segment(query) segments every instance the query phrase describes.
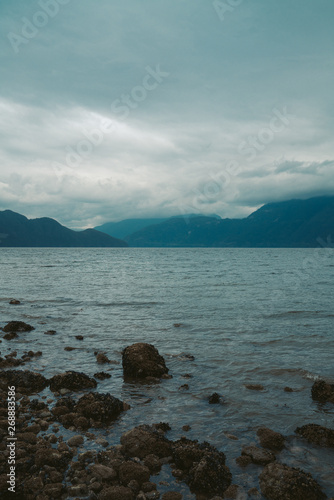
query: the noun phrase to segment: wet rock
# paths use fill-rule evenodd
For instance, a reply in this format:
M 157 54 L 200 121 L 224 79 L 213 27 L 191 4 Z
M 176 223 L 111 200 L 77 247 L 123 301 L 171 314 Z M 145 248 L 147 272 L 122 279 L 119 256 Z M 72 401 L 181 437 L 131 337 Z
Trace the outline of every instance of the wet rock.
M 52 392 L 58 391 L 63 388 L 68 389 L 72 391 L 79 391 L 83 389 L 91 388 L 95 388 L 97 386 L 97 382 L 92 378 L 85 374 L 80 372 L 70 371 L 57 375 L 53 376 L 50 380 L 50 388 Z
M 82 335 L 76 335 L 75 337 L 76 339 L 81 341 L 85 339 L 84 338 Z
M 182 428 L 183 431 L 187 432 L 192 429 L 191 428 L 189 425 L 184 425 Z
M 150 455 L 157 455 L 159 458 L 171 456 L 172 453 L 171 442 L 167 439 L 157 430 L 153 426 L 141 425 L 125 433 L 121 437 L 121 453 L 126 456 L 131 457 L 138 457 L 142 459 Z
M 131 489 L 123 486 L 113 486 L 115 487 L 110 487 L 102 490 L 99 494 L 97 498 L 100 500 L 132 500 L 134 499 L 134 495 Z
M 70 352 L 74 350 L 75 350 L 75 348 L 68 346 L 64 348 L 64 350 Z
M 161 422 L 153 424 L 153 427 L 158 430 L 162 431 L 164 433 L 171 430 L 171 426 L 168 423 L 164 422 Z
M 274 454 L 270 452 L 260 448 L 258 448 L 254 446 L 247 446 L 242 449 L 242 455 L 245 455 L 251 458 L 252 463 L 259 465 L 266 465 L 276 460 L 276 458 Z
M 23 363 L 22 359 L 16 359 L 12 357 L 7 357 L 3 358 L 0 357 L 0 368 L 7 368 L 19 366 L 19 365 L 23 364 Z
M 44 389 L 48 384 L 48 380 L 42 375 L 38 373 L 25 370 L 9 370 L 5 371 L 1 370 L 0 373 L 0 385 L 10 386 L 14 385 L 17 391 L 19 390 L 23 393 L 28 393 L 38 392 Z
M 12 340 L 19 337 L 17 333 L 15 332 L 10 332 L 6 334 L 5 334 L 3 338 L 6 340 Z
M 150 470 L 146 466 L 130 461 L 122 463 L 119 469 L 119 478 L 122 485 L 127 486 L 131 480 L 137 481 L 140 486 L 144 483 L 149 482 L 150 474 Z
M 310 443 L 325 447 L 334 447 L 334 430 L 315 424 L 309 424 L 299 427 L 295 430 L 296 433 L 306 439 Z
M 311 390 L 312 398 L 312 399 L 323 403 L 328 402 L 334 403 L 334 384 L 331 384 L 327 383 L 323 380 L 319 380 L 315 382 L 314 383 Z
M 287 386 L 284 388 L 285 393 L 286 392 L 293 392 L 293 389 Z
M 225 492 L 223 498 L 227 500 L 234 500 L 238 498 L 239 494 L 239 486 L 234 484 L 233 484 L 229 486 L 229 487 Z
M 264 390 L 264 386 L 260 384 L 246 384 L 245 387 L 250 390 L 259 391 L 260 391 Z
M 236 458 L 236 462 L 239 467 L 246 467 L 251 463 L 252 463 L 251 457 L 247 455 L 241 455 L 241 456 Z
M 195 359 L 195 357 L 193 355 L 185 353 L 182 353 L 179 358 L 180 360 L 185 361 L 194 361 Z
M 188 384 L 184 384 L 180 386 L 179 389 L 179 390 L 183 391 L 184 390 L 189 390 L 189 386 Z
M 141 486 L 142 491 L 146 493 L 153 491 L 155 491 L 157 489 L 157 485 L 155 483 L 149 482 L 144 482 Z
M 4 332 L 29 332 L 35 329 L 34 327 L 30 325 L 20 321 L 12 321 L 8 323 L 3 329 Z
M 94 377 L 99 380 L 104 380 L 112 377 L 111 376 L 111 375 L 105 372 L 99 372 L 94 374 Z
M 90 467 L 91 472 L 95 475 L 94 476 L 103 481 L 109 481 L 115 479 L 117 476 L 117 472 L 111 467 L 106 466 L 101 464 L 95 464 Z
M 158 473 L 161 469 L 161 463 L 159 459 L 156 455 L 151 454 L 146 456 L 143 462 L 146 467 L 148 467 L 152 474 Z
M 56 335 L 57 332 L 54 330 L 49 330 L 43 333 L 46 335 L 51 335 L 49 336 Z
M 257 432 L 258 438 L 259 436 L 261 446 L 268 449 L 275 451 L 279 451 L 283 449 L 284 445 L 285 439 L 283 435 L 277 432 L 275 432 L 265 427 L 261 427 Z
M 160 355 L 157 349 L 153 345 L 145 343 L 137 343 L 127 347 L 123 352 L 122 357 L 123 372 L 125 378 L 133 378 L 142 379 L 148 377 L 154 377 L 161 378 L 163 374 L 168 374 L 168 369 L 166 366 L 164 358 Z
M 64 471 L 67 467 L 70 459 L 68 455 L 61 453 L 56 450 L 52 448 L 40 448 L 42 449 L 37 449 L 35 457 L 35 465 L 40 468 L 47 465 L 54 467 L 58 470 Z
M 74 435 L 76 436 L 71 437 L 67 442 L 70 447 L 77 447 L 83 444 L 84 443 L 84 439 L 83 436 L 79 435 Z
M 261 494 L 260 493 L 256 487 L 252 487 L 254 488 L 251 488 L 248 492 L 249 497 L 256 499 L 256 498 L 260 498 Z
M 15 299 L 11 299 L 9 303 L 11 305 L 20 305 L 21 303 L 19 300 Z
M 103 438 L 99 438 L 95 440 L 96 444 L 103 446 L 101 447 L 105 447 L 109 446 L 109 442 L 105 439 Z
M 209 404 L 219 404 L 220 402 L 220 395 L 217 393 L 213 393 L 209 398 Z
M 116 419 L 121 412 L 125 409 L 123 402 L 109 394 L 89 393 L 80 398 L 75 408 L 76 413 L 88 419 L 92 419 L 95 424 L 107 424 Z
M 104 353 L 95 353 L 96 357 L 96 360 L 98 364 L 103 364 L 110 363 L 110 361 L 106 354 Z
M 171 491 L 163 494 L 162 499 L 163 500 L 181 500 L 183 499 L 183 495 L 182 494 L 178 492 Z
M 230 486 L 231 482 L 232 476 L 229 470 L 225 465 L 225 457 L 224 453 L 220 452 L 210 444 L 205 442 L 200 444 L 196 441 L 192 441 L 185 438 L 182 438 L 173 444 L 173 459 L 177 468 L 183 472 L 186 481 L 192 491 L 196 493 L 201 493 L 213 496 L 217 494 L 222 495 L 226 489 Z
M 322 491 L 318 483 L 313 479 L 311 475 L 297 468 L 292 468 L 276 462 L 266 466 L 260 475 L 260 485 L 262 494 L 269 500 L 323 500 L 327 497 Z

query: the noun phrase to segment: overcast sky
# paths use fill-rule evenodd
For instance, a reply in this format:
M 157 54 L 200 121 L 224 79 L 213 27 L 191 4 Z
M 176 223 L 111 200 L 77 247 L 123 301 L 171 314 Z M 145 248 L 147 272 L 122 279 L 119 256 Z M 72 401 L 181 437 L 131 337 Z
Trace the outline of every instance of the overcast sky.
M 72 228 L 89 227 L 108 221 L 136 217 L 176 215 L 182 213 L 216 213 L 223 217 L 243 217 L 267 202 L 334 193 L 334 158 L 333 143 L 334 121 L 334 4 L 331 0 L 94 0 L 0 0 L 0 163 L 0 209 L 10 209 L 31 217 L 49 216 Z

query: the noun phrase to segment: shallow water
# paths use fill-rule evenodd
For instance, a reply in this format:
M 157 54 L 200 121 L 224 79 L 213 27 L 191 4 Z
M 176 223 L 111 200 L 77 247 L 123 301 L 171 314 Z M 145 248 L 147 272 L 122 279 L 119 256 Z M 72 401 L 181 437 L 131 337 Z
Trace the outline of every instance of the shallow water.
M 30 349 L 43 351 L 43 356 L 25 365 L 25 369 L 36 369 L 48 377 L 70 368 L 92 375 L 99 371 L 108 371 L 113 377 L 98 384 L 99 392 L 108 392 L 128 402 L 132 407 L 105 433 L 110 443 L 118 443 L 121 432 L 140 423 L 168 421 L 173 429 L 168 436 L 174 439 L 185 434 L 181 427 L 188 423 L 192 429 L 186 435 L 192 439 L 207 440 L 226 453 L 227 462 L 233 474 L 233 482 L 244 486 L 245 490 L 257 485 L 260 468 L 254 465 L 241 470 L 234 462 L 244 444 L 257 443 L 256 431 L 259 426 L 265 425 L 288 436 L 287 449 L 280 454 L 279 460 L 312 473 L 329 496 L 334 495 L 334 451 L 312 446 L 294 436 L 295 428 L 310 422 L 333 428 L 334 405 L 320 405 L 312 401 L 310 393 L 313 382 L 319 377 L 334 381 L 333 362 L 333 326 L 334 250 L 328 249 L 132 249 L 0 249 L 1 288 L 0 307 L 0 327 L 12 320 L 22 320 L 35 326 L 36 330 L 1 344 L 2 356 L 12 349 L 20 354 Z M 121 364 L 98 365 L 93 351 L 105 351 L 110 359 L 121 363 L 121 350 L 136 341 L 153 343 L 165 358 L 173 378 L 157 384 L 128 384 L 123 381 Z M 223 395 L 224 405 L 209 405 L 206 400 L 215 391 Z M 264 391 L 250 391 L 245 384 L 263 384 Z M 7 304 L 12 297 L 22 301 L 19 307 Z M 56 336 L 43 335 L 46 330 L 57 330 Z M 293 387 L 294 393 L 283 392 L 285 385 Z M 239 440 L 230 440 L 225 433 L 234 434 Z M 76 347 L 72 352 L 63 351 L 66 346 Z M 74 339 L 79 334 L 84 335 L 84 342 Z M 196 358 L 192 362 L 183 354 L 191 354 Z M 189 384 L 189 389 L 178 389 L 185 383 Z M 194 376 L 189 379 L 182 378 L 187 373 Z

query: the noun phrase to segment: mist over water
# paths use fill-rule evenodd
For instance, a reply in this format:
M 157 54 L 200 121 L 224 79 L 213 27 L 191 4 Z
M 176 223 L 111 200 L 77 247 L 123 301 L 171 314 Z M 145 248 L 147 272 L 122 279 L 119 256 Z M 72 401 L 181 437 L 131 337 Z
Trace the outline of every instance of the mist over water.
M 42 351 L 43 355 L 23 367 L 41 372 L 47 377 L 70 369 L 84 372 L 91 376 L 101 370 L 111 373 L 111 378 L 98 383 L 98 392 L 107 392 L 129 403 L 132 407 L 104 434 L 111 443 L 119 444 L 120 433 L 140 423 L 169 422 L 172 428 L 169 437 L 176 438 L 185 434 L 181 426 L 188 424 L 192 428 L 186 435 L 191 439 L 207 440 L 227 454 L 227 463 L 233 474 L 233 482 L 250 488 L 258 485 L 257 477 L 262 468 L 253 465 L 241 470 L 234 462 L 244 444 L 257 444 L 256 430 L 263 425 L 288 436 L 287 447 L 278 457 L 280 461 L 312 473 L 329 496 L 334 495 L 334 451 L 314 446 L 294 436 L 295 428 L 310 422 L 333 428 L 334 407 L 330 404 L 321 405 L 311 400 L 311 388 L 315 379 L 322 378 L 333 381 L 333 323 L 334 249 L 35 249 L 17 249 L 0 249 L 1 290 L 0 307 L 0 327 L 12 320 L 22 320 L 37 328 L 10 341 L 2 340 L 1 355 L 17 349 L 19 355 L 28 350 Z M 153 343 L 165 358 L 173 378 L 157 384 L 127 384 L 122 380 L 121 349 L 135 342 Z M 101 365 L 96 364 L 95 351 L 105 352 L 116 363 Z M 215 391 L 223 396 L 224 405 L 208 405 L 208 398 Z M 253 391 L 246 388 L 246 384 L 263 384 L 263 391 Z M 10 298 L 21 299 L 21 306 L 8 305 Z M 43 335 L 46 330 L 56 330 L 56 336 Z M 230 440 L 225 433 L 236 435 L 238 440 Z M 75 335 L 84 335 L 84 341 L 77 341 Z M 294 392 L 284 392 L 286 386 L 293 388 Z M 68 346 L 76 348 L 69 352 L 63 349 Z M 188 383 L 189 389 L 179 387 Z

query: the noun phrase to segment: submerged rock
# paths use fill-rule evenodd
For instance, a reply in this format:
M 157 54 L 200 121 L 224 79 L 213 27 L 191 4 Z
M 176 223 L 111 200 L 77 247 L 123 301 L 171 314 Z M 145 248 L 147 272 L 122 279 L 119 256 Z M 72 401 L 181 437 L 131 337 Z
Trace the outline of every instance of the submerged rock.
M 323 403 L 328 402 L 334 403 L 334 384 L 331 384 L 327 383 L 323 380 L 319 380 L 315 382 L 314 383 L 311 390 L 312 398 L 314 400 L 316 400 Z
M 94 374 L 94 377 L 99 380 L 104 380 L 112 377 L 111 376 L 111 375 L 105 372 L 99 372 Z
M 164 358 L 160 355 L 157 349 L 153 345 L 145 343 L 137 343 L 127 347 L 123 352 L 122 357 L 123 372 L 125 378 L 132 378 L 143 379 L 149 377 L 153 377 L 160 378 L 164 375 L 168 374 L 168 369 L 166 366 Z
M 304 438 L 309 442 L 320 446 L 329 447 L 334 447 L 334 430 L 315 424 L 308 424 L 301 427 L 298 427 L 295 431 L 296 433 Z
M 266 466 L 260 475 L 260 485 L 262 494 L 269 500 L 322 500 L 326 499 L 326 495 L 322 491 L 318 483 L 314 480 L 310 474 L 306 473 L 300 469 L 289 467 L 286 465 L 275 462 Z
M 58 391 L 63 388 L 68 389 L 72 391 L 79 391 L 83 389 L 90 388 L 94 388 L 97 386 L 97 382 L 92 378 L 82 372 L 68 371 L 58 375 L 53 376 L 50 380 L 50 388 L 52 392 Z
M 11 305 L 20 305 L 21 303 L 19 300 L 15 299 L 11 299 L 9 303 Z
M 31 331 L 35 329 L 34 327 L 30 325 L 20 321 L 12 321 L 8 323 L 3 329 L 4 332 L 27 332 Z
M 252 446 L 245 446 L 242 450 L 242 456 L 246 456 L 250 458 L 252 463 L 259 465 L 266 465 L 269 463 L 273 462 L 277 459 L 276 458 L 274 454 L 266 450 Z
M 257 435 L 259 436 L 261 446 L 268 449 L 275 451 L 279 451 L 283 449 L 284 445 L 285 439 L 283 435 L 268 428 L 264 427 L 262 427 L 257 431 Z
M 38 373 L 25 370 L 8 370 L 6 371 L 0 371 L 0 385 L 12 386 L 12 385 L 16 387 L 16 391 L 20 390 L 22 392 L 29 393 L 38 392 L 44 389 L 48 384 L 48 380 L 42 375 Z

